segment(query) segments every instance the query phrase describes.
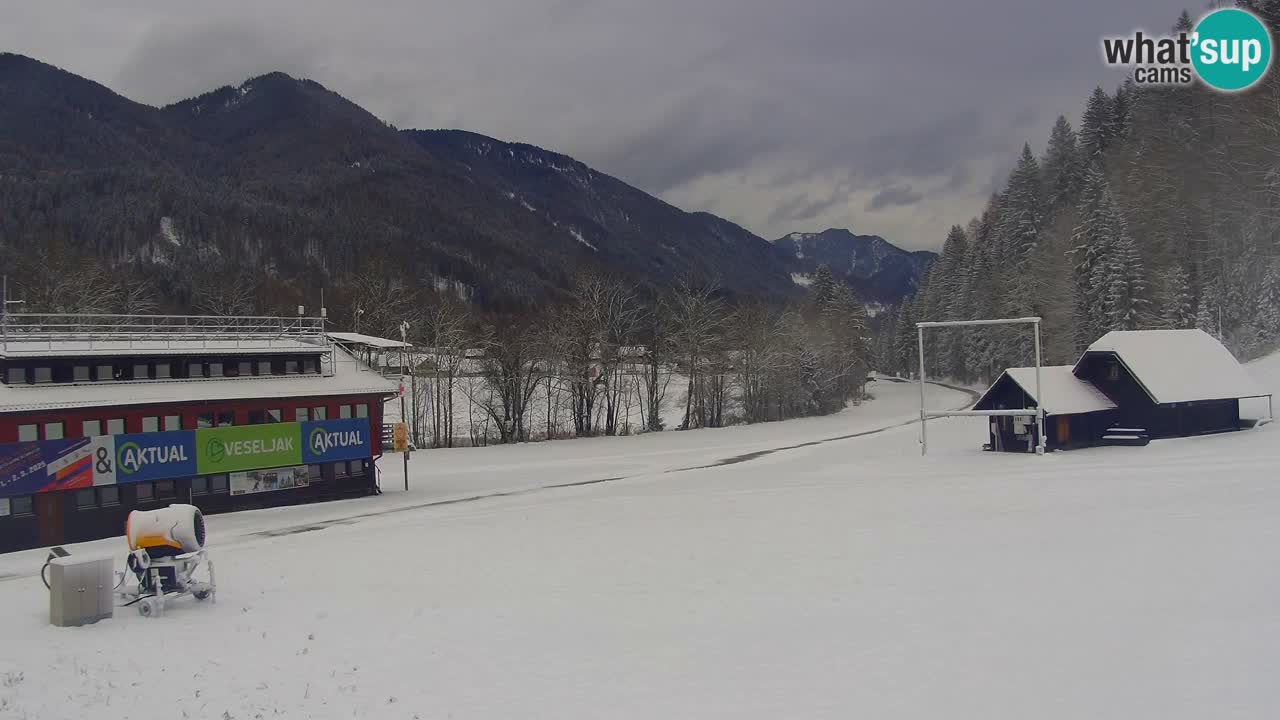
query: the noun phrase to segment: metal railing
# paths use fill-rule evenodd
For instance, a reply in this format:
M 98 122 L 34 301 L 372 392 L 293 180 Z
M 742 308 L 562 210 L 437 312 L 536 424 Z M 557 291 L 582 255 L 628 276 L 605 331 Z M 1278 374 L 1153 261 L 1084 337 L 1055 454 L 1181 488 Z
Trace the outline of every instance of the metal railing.
M 77 349 L 106 348 L 128 350 L 134 349 L 253 348 L 282 340 L 327 346 L 323 318 L 309 317 L 87 314 L 33 313 L 5 313 L 0 316 L 0 347 L 7 351 L 55 350 L 57 345 L 75 344 Z

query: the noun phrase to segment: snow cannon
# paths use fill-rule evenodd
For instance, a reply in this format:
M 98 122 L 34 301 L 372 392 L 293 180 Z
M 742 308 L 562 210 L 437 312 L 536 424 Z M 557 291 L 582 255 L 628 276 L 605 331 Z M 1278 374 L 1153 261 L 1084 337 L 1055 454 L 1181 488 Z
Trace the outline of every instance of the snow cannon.
M 191 595 L 198 600 L 214 599 L 216 591 L 213 566 L 205 548 L 206 528 L 202 512 L 193 505 L 175 504 L 158 510 L 130 512 L 126 525 L 126 537 L 131 551 L 125 563 L 136 579 L 136 583 L 125 588 L 117 594 L 129 605 L 136 604 L 141 614 L 148 617 L 163 614 L 166 597 Z M 207 579 L 196 579 L 196 571 L 202 566 L 206 568 Z M 124 585 L 122 572 L 118 586 Z
M 166 508 L 150 511 L 132 511 L 127 518 L 126 533 L 131 551 L 145 550 L 152 555 L 172 555 L 196 552 L 204 548 L 206 537 L 205 522 L 201 511 L 193 505 L 173 504 Z

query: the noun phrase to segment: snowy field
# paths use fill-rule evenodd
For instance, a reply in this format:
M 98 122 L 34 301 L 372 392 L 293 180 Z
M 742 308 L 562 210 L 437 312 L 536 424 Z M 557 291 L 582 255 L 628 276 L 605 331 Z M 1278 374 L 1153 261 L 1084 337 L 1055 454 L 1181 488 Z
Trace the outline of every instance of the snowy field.
M 384 495 L 355 501 L 210 517 L 210 551 L 218 564 L 219 602 L 206 606 L 184 599 L 155 621 L 121 608 L 114 619 L 79 629 L 49 628 L 38 551 L 0 555 L 0 717 L 7 718 L 1108 718 L 1268 718 L 1280 710 L 1280 522 L 1276 425 L 1241 433 L 1035 457 L 981 453 L 984 421 L 964 419 L 930 422 L 930 456 L 920 458 L 914 385 L 880 382 L 874 401 L 835 416 L 729 429 L 416 453 L 405 493 L 396 459 L 385 460 Z M 1280 390 L 1280 356 L 1251 366 L 1267 388 Z M 74 552 L 123 556 L 123 539 L 74 546 Z M 963 407 L 966 394 L 931 387 L 931 406 Z

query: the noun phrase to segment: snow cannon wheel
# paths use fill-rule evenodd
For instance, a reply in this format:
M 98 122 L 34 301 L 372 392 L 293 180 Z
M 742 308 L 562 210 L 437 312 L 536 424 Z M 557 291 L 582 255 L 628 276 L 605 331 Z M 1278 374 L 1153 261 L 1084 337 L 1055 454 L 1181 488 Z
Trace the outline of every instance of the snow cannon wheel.
M 199 601 L 206 601 L 211 595 L 211 589 L 205 584 L 201 584 L 192 589 L 192 594 L 195 599 Z
M 144 617 L 158 617 L 161 613 L 159 602 L 156 598 L 145 598 L 139 602 L 138 607 L 139 614 Z

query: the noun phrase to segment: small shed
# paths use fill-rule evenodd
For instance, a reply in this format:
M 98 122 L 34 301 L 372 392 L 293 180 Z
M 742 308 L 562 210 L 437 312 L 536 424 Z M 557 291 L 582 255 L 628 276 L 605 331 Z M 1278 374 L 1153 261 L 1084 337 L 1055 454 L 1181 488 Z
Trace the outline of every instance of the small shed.
M 1074 367 L 1075 376 L 1092 384 L 1118 406 L 1117 422 L 1153 438 L 1181 437 L 1242 429 L 1240 399 L 1266 396 L 1235 358 L 1218 340 L 1198 329 L 1184 330 L 1111 331 L 1090 346 Z
M 1117 419 L 1118 406 L 1090 383 L 1075 376 L 1072 365 L 1044 367 L 1040 368 L 1040 387 L 1044 400 L 1046 447 L 1049 451 L 1095 445 Z M 1034 420 L 1035 408 L 1040 407 L 1040 400 L 1036 395 L 1036 371 L 1033 366 L 1005 370 L 974 406 L 973 410 L 1004 410 L 1030 408 L 1026 418 L 1005 416 L 991 417 L 989 422 L 990 448 L 997 451 L 1033 452 L 1039 440 Z

